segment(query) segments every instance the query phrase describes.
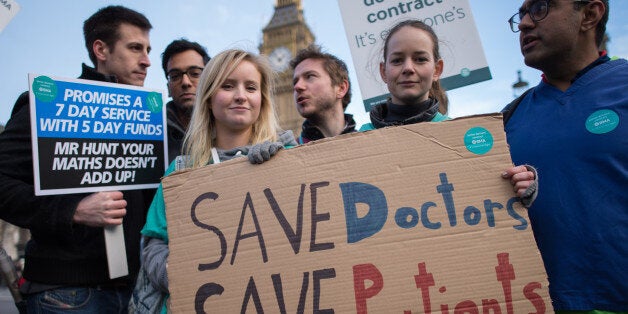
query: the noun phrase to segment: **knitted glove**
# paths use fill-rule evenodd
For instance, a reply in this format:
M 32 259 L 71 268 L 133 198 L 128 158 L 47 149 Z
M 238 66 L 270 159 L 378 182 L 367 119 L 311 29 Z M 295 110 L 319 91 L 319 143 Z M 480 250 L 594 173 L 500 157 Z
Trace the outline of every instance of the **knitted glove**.
M 538 194 L 538 175 L 537 170 L 533 167 L 529 165 L 525 165 L 526 169 L 533 172 L 534 174 L 535 179 L 533 183 L 526 189 L 521 197 L 521 201 L 523 205 L 527 208 L 529 208 L 532 204 L 536 198 Z
M 283 148 L 283 143 L 279 142 L 275 142 L 265 141 L 265 142 L 253 145 L 249 150 L 248 157 L 249 161 L 253 164 L 260 164 L 269 160 L 273 156 L 281 149 Z

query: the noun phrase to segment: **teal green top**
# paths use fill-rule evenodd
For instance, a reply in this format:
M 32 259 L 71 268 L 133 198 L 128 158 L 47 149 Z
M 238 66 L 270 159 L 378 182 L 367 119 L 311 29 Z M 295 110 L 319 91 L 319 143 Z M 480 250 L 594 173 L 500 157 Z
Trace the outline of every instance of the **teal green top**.
M 145 236 L 161 239 L 168 243 L 167 223 L 166 222 L 165 204 L 162 184 L 160 183 L 148 211 L 145 225 L 141 232 Z M 175 160 L 170 164 L 163 176 L 167 176 L 175 171 Z

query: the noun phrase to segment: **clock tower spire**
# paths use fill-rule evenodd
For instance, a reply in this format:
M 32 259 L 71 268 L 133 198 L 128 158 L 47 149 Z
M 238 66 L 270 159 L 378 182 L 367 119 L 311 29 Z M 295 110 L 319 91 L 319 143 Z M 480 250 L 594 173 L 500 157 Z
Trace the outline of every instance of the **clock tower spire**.
M 292 77 L 293 73 L 289 66 L 290 60 L 295 56 L 296 52 L 314 42 L 315 38 L 304 20 L 301 0 L 275 0 L 275 8 L 274 13 L 270 21 L 263 29 L 263 41 L 259 48 L 261 54 L 268 56 L 271 65 L 277 73 L 274 94 L 274 101 L 280 125 L 283 129 L 292 130 L 297 137 L 300 133 L 300 129 L 303 119 L 296 110 L 293 95 Z

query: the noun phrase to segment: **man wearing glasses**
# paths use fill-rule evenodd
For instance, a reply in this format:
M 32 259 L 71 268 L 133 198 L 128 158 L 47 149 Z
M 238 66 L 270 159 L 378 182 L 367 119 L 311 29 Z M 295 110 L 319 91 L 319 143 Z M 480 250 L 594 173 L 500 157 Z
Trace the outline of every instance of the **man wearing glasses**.
M 542 81 L 504 109 L 505 129 L 514 164 L 533 164 L 538 171 L 539 185 L 538 197 L 529 209 L 532 226 L 549 278 L 549 288 L 554 308 L 559 313 L 628 313 L 628 64 L 625 59 L 611 60 L 604 51 L 598 50 L 604 35 L 609 13 L 609 0 L 526 0 L 509 22 L 513 32 L 519 32 L 520 47 L 526 64 L 543 72 Z
M 183 138 L 189 123 L 196 98 L 196 87 L 205 65 L 210 59 L 206 49 L 196 42 L 191 42 L 184 39 L 177 39 L 168 45 L 162 55 L 162 66 L 168 82 L 167 84 L 169 95 L 172 99 L 167 105 L 168 153 L 170 163 L 181 153 Z

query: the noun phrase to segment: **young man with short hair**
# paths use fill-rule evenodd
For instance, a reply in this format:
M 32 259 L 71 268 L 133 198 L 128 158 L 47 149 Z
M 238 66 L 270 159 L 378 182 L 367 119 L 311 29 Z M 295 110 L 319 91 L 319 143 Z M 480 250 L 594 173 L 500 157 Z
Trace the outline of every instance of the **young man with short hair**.
M 316 45 L 312 45 L 298 52 L 290 64 L 294 71 L 293 80 L 296 107 L 301 116 L 306 119 L 303 123 L 302 132 L 297 141 L 301 144 L 327 137 L 331 137 L 346 133 L 355 132 L 355 122 L 350 114 L 343 113 L 351 100 L 350 83 L 346 64 L 341 60 L 331 54 L 322 52 L 320 47 Z
M 177 39 L 170 43 L 166 48 L 162 55 L 162 66 L 165 75 L 168 81 L 167 85 L 169 94 L 172 100 L 166 104 L 167 113 L 168 141 L 168 154 L 169 162 L 172 162 L 181 152 L 184 136 L 189 124 L 196 99 L 196 90 L 198 82 L 205 65 L 210 59 L 206 49 L 196 42 L 192 42 L 185 39 Z
M 0 134 L 0 218 L 31 231 L 31 238 L 25 252 L 24 284 L 19 287 L 27 302 L 28 313 L 58 313 L 70 311 L 74 313 L 125 313 L 139 268 L 140 233 L 154 190 L 114 191 L 105 191 L 88 194 L 75 194 L 40 196 L 34 194 L 29 99 L 27 91 L 18 98 L 4 132 Z M 150 49 L 149 32 L 152 26 L 145 16 L 133 10 L 120 6 L 109 6 L 99 10 L 84 22 L 85 43 L 95 68 L 83 64 L 81 79 L 142 86 L 150 63 L 148 55 Z M 103 228 L 123 224 L 129 275 L 121 278 L 109 279 L 108 267 Z

